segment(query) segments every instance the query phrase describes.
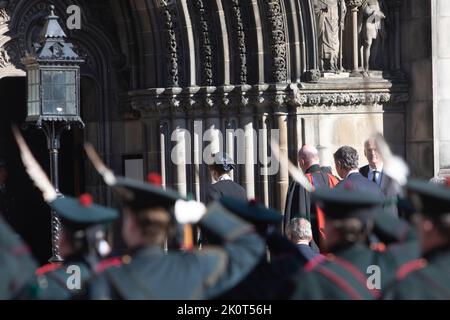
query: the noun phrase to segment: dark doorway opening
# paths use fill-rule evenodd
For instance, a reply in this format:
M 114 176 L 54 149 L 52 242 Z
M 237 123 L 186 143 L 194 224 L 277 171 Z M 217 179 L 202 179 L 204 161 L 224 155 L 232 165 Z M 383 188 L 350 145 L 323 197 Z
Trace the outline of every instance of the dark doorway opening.
M 8 168 L 8 181 L 7 186 L 13 197 L 13 208 L 6 218 L 11 225 L 22 237 L 29 246 L 39 263 L 45 264 L 51 255 L 51 234 L 50 211 L 49 207 L 42 199 L 42 195 L 29 178 L 23 166 L 18 149 L 11 133 L 11 125 L 16 124 L 20 127 L 25 122 L 26 112 L 26 77 L 7 78 L 0 79 L 0 157 L 6 160 Z M 84 191 L 84 170 L 81 159 L 82 155 L 81 149 L 83 138 L 82 132 L 74 126 L 71 131 L 64 132 L 61 139 L 60 162 L 60 189 L 63 194 L 70 195 L 78 195 Z M 21 130 L 33 154 L 47 173 L 49 172 L 49 158 L 46 139 L 44 133 L 33 126 L 28 126 L 25 130 Z

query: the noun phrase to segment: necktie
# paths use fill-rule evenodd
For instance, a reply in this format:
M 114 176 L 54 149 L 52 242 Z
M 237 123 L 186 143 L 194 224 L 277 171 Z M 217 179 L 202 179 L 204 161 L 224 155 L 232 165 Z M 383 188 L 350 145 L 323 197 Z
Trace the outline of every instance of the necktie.
M 377 175 L 378 171 L 373 171 L 373 177 L 372 181 L 378 184 L 377 179 Z

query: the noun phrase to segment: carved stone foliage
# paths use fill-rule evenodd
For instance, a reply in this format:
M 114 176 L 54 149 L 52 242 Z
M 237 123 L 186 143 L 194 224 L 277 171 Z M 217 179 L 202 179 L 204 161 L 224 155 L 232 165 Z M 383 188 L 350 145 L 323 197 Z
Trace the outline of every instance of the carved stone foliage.
M 367 105 L 382 104 L 391 102 L 392 94 L 388 92 L 373 92 L 369 93 L 349 92 L 341 92 L 337 93 L 311 93 L 301 94 L 297 97 L 296 101 L 299 105 L 306 106 L 344 106 Z
M 39 2 L 34 5 L 21 17 L 20 22 L 18 26 L 17 35 L 19 48 L 22 56 L 25 56 L 26 52 L 34 51 L 33 45 L 33 41 L 38 38 L 39 34 L 43 27 L 44 23 L 44 19 L 48 14 L 48 4 L 45 2 Z
M 174 3 L 167 1 L 162 1 L 161 6 L 163 23 L 166 42 L 166 46 L 167 52 L 166 56 L 167 68 L 168 72 L 167 77 L 169 84 L 169 86 L 179 86 L 179 72 L 180 68 L 179 63 L 180 62 L 178 50 L 179 46 L 178 44 L 177 27 L 176 13 L 174 7 Z
M 194 4 L 197 11 L 200 41 L 201 45 L 201 61 L 202 79 L 203 85 L 213 85 L 213 56 L 214 48 L 212 42 L 213 37 L 211 33 L 211 28 L 208 17 L 208 13 L 211 9 L 207 7 L 207 2 L 203 0 L 196 0 Z
M 272 57 L 271 70 L 272 77 L 274 82 L 287 82 L 287 55 L 286 32 L 283 18 L 284 14 L 281 1 L 279 0 L 270 0 L 265 2 L 266 15 L 268 19 L 269 27 L 270 52 Z
M 208 111 L 212 109 L 231 110 L 238 111 L 248 107 L 269 108 L 282 108 L 286 107 L 315 108 L 337 108 L 336 111 L 350 107 L 355 108 L 362 106 L 374 106 L 386 104 L 395 104 L 407 102 L 409 97 L 407 89 L 403 88 L 392 90 L 387 87 L 383 88 L 363 90 L 358 89 L 334 90 L 327 88 L 304 88 L 294 84 L 284 85 L 253 85 L 218 87 L 209 92 L 206 88 L 194 87 L 174 90 L 170 88 L 130 92 L 122 97 L 123 110 L 127 110 L 138 114 L 143 117 L 153 117 L 159 114 L 169 112 Z
M 235 33 L 234 39 L 235 43 L 235 47 L 237 51 L 238 55 L 238 66 L 237 64 L 239 78 L 238 79 L 238 83 L 243 84 L 247 83 L 247 55 L 244 25 L 242 17 L 241 0 L 231 0 L 232 13 L 232 24 L 234 27 L 233 29 Z
M 0 47 L 0 68 L 6 68 L 11 67 L 15 68 L 17 66 L 21 65 L 20 61 L 21 57 L 18 50 L 17 41 L 13 40 L 14 41 L 9 41 L 7 44 L 2 47 Z

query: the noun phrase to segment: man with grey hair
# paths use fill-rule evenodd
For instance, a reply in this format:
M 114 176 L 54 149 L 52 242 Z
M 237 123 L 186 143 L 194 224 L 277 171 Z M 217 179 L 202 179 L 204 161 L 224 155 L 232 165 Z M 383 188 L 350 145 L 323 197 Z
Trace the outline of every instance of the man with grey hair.
M 289 186 L 286 201 L 284 219 L 284 228 L 288 225 L 291 219 L 296 218 L 304 218 L 311 223 L 314 241 L 319 242 L 321 235 L 321 227 L 322 229 L 321 216 L 317 212 L 315 205 L 312 204 L 310 198 L 310 193 L 295 181 L 292 181 Z M 323 188 L 333 188 L 338 182 L 337 178 L 333 176 L 327 168 L 321 167 L 318 150 L 314 146 L 305 144 L 298 152 L 298 164 L 301 169 L 310 182 L 316 189 Z
M 375 138 L 370 138 L 364 142 L 364 154 L 368 161 L 368 165 L 364 166 L 359 169 L 360 173 L 369 180 L 372 181 L 378 185 L 385 197 L 386 202 L 384 206 L 385 211 L 397 217 L 398 217 L 398 210 L 397 205 L 399 197 L 403 196 L 401 192 L 397 192 L 402 188 L 399 187 L 397 182 L 387 175 L 385 173 L 383 169 L 383 162 L 380 154 L 379 153 Z
M 310 243 L 313 239 L 311 225 L 309 221 L 303 218 L 293 218 L 288 224 L 286 228 L 286 235 L 297 247 L 302 255 L 309 261 L 316 257 L 319 254 L 310 248 Z

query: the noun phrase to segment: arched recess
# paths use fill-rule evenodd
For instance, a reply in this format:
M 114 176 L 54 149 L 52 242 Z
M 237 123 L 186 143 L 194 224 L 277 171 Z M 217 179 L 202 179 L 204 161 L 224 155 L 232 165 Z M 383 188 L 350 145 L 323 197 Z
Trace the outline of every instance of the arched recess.
M 302 43 L 302 49 L 304 53 L 303 62 L 303 71 L 304 73 L 309 71 L 318 69 L 318 58 L 316 30 L 316 25 L 315 21 L 314 8 L 313 0 L 295 0 L 298 1 L 301 14 L 299 15 L 300 21 L 300 27 Z
M 94 81 L 99 89 L 98 96 L 98 103 L 95 104 L 97 117 L 93 119 L 82 113 L 82 117 L 86 123 L 85 135 L 86 139 L 93 143 L 105 159 L 111 159 L 110 155 L 114 153 L 114 146 L 111 141 L 111 122 L 118 110 L 119 99 L 117 95 L 120 85 L 117 80 L 116 71 L 123 64 L 122 57 L 117 52 L 117 42 L 113 34 L 106 34 L 103 27 L 98 19 L 98 15 L 107 15 L 111 8 L 108 3 L 102 7 L 102 12 L 97 12 L 101 2 L 80 0 L 64 0 L 55 3 L 56 13 L 60 18 L 60 23 L 68 37 L 86 61 L 81 67 L 81 77 L 88 77 Z M 17 56 L 13 62 L 17 69 L 24 69 L 19 59 L 27 53 L 33 50 L 33 45 L 44 25 L 45 18 L 49 13 L 48 2 L 40 0 L 16 0 L 9 3 L 8 11 L 11 12 L 7 34 L 10 39 L 4 46 L 10 46 Z M 102 201 L 110 201 L 108 195 L 92 172 L 92 166 L 85 166 L 86 170 L 85 175 L 87 188 Z M 67 30 L 65 22 L 67 15 L 66 11 L 67 7 L 74 4 L 82 7 L 82 28 L 78 30 Z M 95 141 L 90 140 L 90 132 L 94 127 L 98 134 Z

